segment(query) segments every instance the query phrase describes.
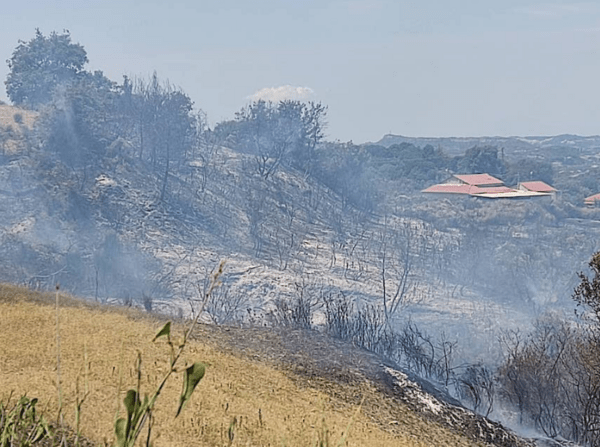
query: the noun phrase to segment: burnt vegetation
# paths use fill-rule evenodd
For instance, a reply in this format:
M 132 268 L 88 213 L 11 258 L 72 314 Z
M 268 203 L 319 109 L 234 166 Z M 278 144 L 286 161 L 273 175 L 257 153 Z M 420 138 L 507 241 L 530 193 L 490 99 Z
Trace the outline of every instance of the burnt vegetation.
M 87 52 L 66 33 L 45 36 L 38 30 L 30 42 L 20 42 L 9 61 L 8 94 L 13 104 L 38 114 L 31 129 L 23 125 L 23 114 L 11 112 L 12 123 L 0 122 L 0 179 L 3 204 L 0 279 L 46 290 L 60 282 L 65 289 L 100 302 L 115 302 L 183 316 L 193 312 L 195 299 L 206 294 L 211 267 L 218 256 L 236 260 L 206 303 L 206 316 L 213 324 L 272 326 L 322 332 L 373 352 L 438 385 L 484 416 L 501 417 L 500 408 L 511 408 L 514 423 L 531 426 L 548 437 L 561 436 L 589 446 L 600 446 L 600 333 L 600 261 L 596 209 L 582 207 L 583 197 L 600 191 L 597 173 L 591 163 L 599 142 L 576 140 L 576 144 L 503 142 L 501 147 L 485 141 L 467 148 L 400 141 L 360 144 L 327 141 L 327 107 L 321 103 L 286 100 L 278 102 L 256 101 L 245 105 L 232 119 L 210 126 L 207 117 L 184 91 L 158 75 L 110 80 L 100 71 L 86 71 Z M 510 184 L 541 179 L 562 191 L 552 200 L 517 201 L 424 197 L 420 190 L 455 173 L 489 173 Z M 592 279 L 575 274 L 592 255 Z M 532 330 L 521 329 L 504 314 L 519 314 Z M 571 317 L 573 288 L 581 318 Z

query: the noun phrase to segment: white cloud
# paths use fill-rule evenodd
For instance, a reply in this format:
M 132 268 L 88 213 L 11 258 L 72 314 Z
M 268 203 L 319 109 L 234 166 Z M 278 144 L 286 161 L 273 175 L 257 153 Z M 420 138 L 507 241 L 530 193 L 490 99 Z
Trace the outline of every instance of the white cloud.
M 285 86 L 263 88 L 246 98 L 252 101 L 263 100 L 276 102 L 284 100 L 307 100 L 314 96 L 314 91 L 308 87 L 296 87 L 289 85 L 283 85 Z

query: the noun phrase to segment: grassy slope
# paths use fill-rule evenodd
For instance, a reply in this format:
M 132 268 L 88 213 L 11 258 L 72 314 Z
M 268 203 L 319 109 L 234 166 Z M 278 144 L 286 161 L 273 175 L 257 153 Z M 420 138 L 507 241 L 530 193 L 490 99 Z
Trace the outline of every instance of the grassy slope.
M 233 445 L 265 445 L 306 446 L 315 444 L 324 419 L 335 445 L 356 411 L 356 406 L 325 391 L 325 386 L 311 387 L 282 370 L 225 352 L 210 344 L 194 342 L 186 348 L 185 361 L 202 360 L 209 365 L 206 376 L 180 418 L 173 418 L 180 389 L 179 377 L 167 385 L 158 402 L 154 432 L 157 446 L 227 445 L 227 429 L 234 416 L 239 422 Z M 124 365 L 121 392 L 135 385 L 135 361 L 137 349 L 141 352 L 143 360 L 142 389 L 148 391 L 154 387 L 166 369 L 166 346 L 159 342 L 154 344 L 150 341 L 163 321 L 135 311 L 97 306 L 61 295 L 60 323 L 61 367 L 66 422 L 73 427 L 77 380 L 82 391 L 85 385 L 84 356 L 85 351 L 92 369 L 88 377 L 90 393 L 82 408 L 82 433 L 98 443 L 112 440 L 112 426 L 117 406 L 120 364 Z M 55 415 L 57 407 L 55 313 L 53 294 L 39 294 L 9 285 L 0 285 L 0 400 L 5 400 L 11 392 L 37 397 L 49 416 Z M 378 407 L 378 421 L 361 411 L 351 426 L 347 446 L 417 446 L 426 445 L 469 446 L 471 442 L 435 424 L 428 422 L 406 409 L 399 416 L 397 406 L 394 415 L 386 415 L 387 403 L 366 384 L 360 391 L 365 398 L 365 407 Z M 397 419 L 398 423 L 388 424 L 392 419 Z M 262 426 L 259 419 L 259 408 L 262 416 Z

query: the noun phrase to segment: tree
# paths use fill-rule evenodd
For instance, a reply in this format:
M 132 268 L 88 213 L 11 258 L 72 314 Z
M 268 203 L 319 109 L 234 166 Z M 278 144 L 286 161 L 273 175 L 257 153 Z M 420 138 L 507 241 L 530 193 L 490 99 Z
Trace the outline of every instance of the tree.
M 8 97 L 14 104 L 36 109 L 50 102 L 54 92 L 58 86 L 71 83 L 83 73 L 83 67 L 88 61 L 87 55 L 83 46 L 71 42 L 71 36 L 67 30 L 60 34 L 53 32 L 47 37 L 42 34 L 40 30 L 36 28 L 36 36 L 28 42 L 20 41 L 12 56 L 7 62 L 10 71 L 5 82 Z
M 119 93 L 117 85 L 104 76 L 102 72 L 98 71 L 92 73 L 84 72 L 71 84 L 58 86 L 52 101 L 42 114 L 39 123 L 39 128 L 46 148 L 59 154 L 64 162 L 73 167 L 84 167 L 96 164 L 99 159 L 103 158 L 108 147 L 120 136 L 119 129 L 121 117 L 116 114 L 115 103 Z
M 534 324 L 534 332 L 523 338 L 516 332 L 505 334 L 501 339 L 506 348 L 507 358 L 497 372 L 504 396 L 516 406 L 523 418 L 550 437 L 561 436 L 586 446 L 596 447 L 600 445 L 600 251 L 592 257 L 589 264 L 594 274 L 591 279 L 582 273 L 577 274 L 582 282 L 574 289 L 573 299 L 591 313 L 591 317 L 582 327 L 560 320 L 551 314 L 545 315 Z
M 302 125 L 301 144 L 297 145 L 295 150 L 292 154 L 298 166 L 304 171 L 305 175 L 311 174 L 313 166 L 316 156 L 315 151 L 317 147 L 323 140 L 325 135 L 327 107 L 319 103 L 311 102 L 303 105 L 301 115 Z
M 324 135 L 326 107 L 318 103 L 303 103 L 299 101 L 287 100 L 275 103 L 259 100 L 250 104 L 237 113 L 233 123 L 225 123 L 217 126 L 216 132 L 228 131 L 234 133 L 239 148 L 253 154 L 257 173 L 265 179 L 271 177 L 277 170 L 282 163 L 289 163 L 289 159 L 308 175 L 311 169 L 315 154 L 315 148 L 322 140 Z
M 193 102 L 186 93 L 170 84 L 168 80 L 161 83 L 155 71 L 148 82 L 138 79 L 132 82 L 125 78 L 122 90 L 122 104 L 124 112 L 131 121 L 129 126 L 130 138 L 140 159 L 148 161 L 157 175 L 162 178 L 160 200 L 164 199 L 167 191 L 169 178 L 174 164 L 178 166 L 190 156 L 196 139 L 197 120 L 193 112 Z
M 340 195 L 344 212 L 351 206 L 369 214 L 375 210 L 378 200 L 376 185 L 377 179 L 369 168 L 370 162 L 370 155 L 360 147 L 350 142 L 346 143 L 325 143 L 317 153 L 317 162 L 313 170 L 313 177 Z
M 386 215 L 383 229 L 379 236 L 380 239 L 378 257 L 380 264 L 379 269 L 381 280 L 382 303 L 386 324 L 391 325 L 391 320 L 396 313 L 409 305 L 420 301 L 423 297 L 418 293 L 419 283 L 415 274 L 418 269 L 424 264 L 427 253 L 427 233 L 423 224 L 407 220 L 393 220 L 389 224 Z
M 477 147 L 477 146 L 467 150 L 464 155 L 465 156 L 455 158 L 457 171 L 463 173 L 488 173 L 492 175 L 502 176 L 506 171 L 506 166 L 504 161 L 498 157 L 498 149 L 495 147 L 484 146 L 486 147 Z
M 583 272 L 579 272 L 578 275 L 581 281 L 574 291 L 573 298 L 579 306 L 587 307 L 592 313 L 599 330 L 600 328 L 600 252 L 596 252 L 589 263 L 589 266 L 594 273 L 594 276 L 591 281 Z
M 508 165 L 508 169 L 504 179 L 507 184 L 516 184 L 520 182 L 539 180 L 543 181 L 549 184 L 553 184 L 553 168 L 550 162 L 536 160 L 529 158 L 524 158 Z

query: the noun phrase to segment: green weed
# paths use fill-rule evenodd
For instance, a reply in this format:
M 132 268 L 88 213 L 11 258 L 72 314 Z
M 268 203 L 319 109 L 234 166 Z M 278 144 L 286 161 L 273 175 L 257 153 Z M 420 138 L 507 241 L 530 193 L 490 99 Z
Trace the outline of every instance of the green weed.
M 211 293 L 217 285 L 225 263 L 221 262 L 219 268 L 212 278 L 210 286 L 204 297 L 200 308 L 183 337 L 183 341 L 176 346 L 171 338 L 171 321 L 166 323 L 155 336 L 153 341 L 165 337 L 170 350 L 170 368 L 155 391 L 152 396 L 145 394 L 143 402 L 140 398 L 141 368 L 141 353 L 138 352 L 137 368 L 138 376 L 137 386 L 135 390 L 131 389 L 127 391 L 124 402 L 127 414 L 127 418 L 119 418 L 115 423 L 115 447 L 133 447 L 147 421 L 148 423 L 148 430 L 146 446 L 150 447 L 152 420 L 152 413 L 156 401 L 165 385 L 173 373 L 177 371 L 176 366 L 183 352 L 189 337 L 203 311 Z M 183 389 L 179 399 L 179 403 L 175 418 L 179 416 L 185 405 L 191 397 L 195 389 L 205 374 L 205 365 L 199 361 L 183 370 Z
M 10 397 L 5 404 L 0 401 L 0 447 L 10 447 L 14 446 L 27 447 L 31 446 L 41 440 L 47 438 L 51 438 L 50 426 L 43 416 L 37 414 L 36 409 L 37 399 L 30 399 L 26 396 L 21 397 L 14 407 L 9 409 Z

